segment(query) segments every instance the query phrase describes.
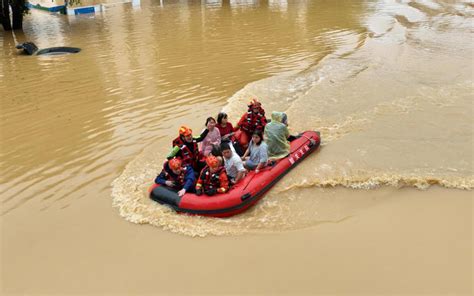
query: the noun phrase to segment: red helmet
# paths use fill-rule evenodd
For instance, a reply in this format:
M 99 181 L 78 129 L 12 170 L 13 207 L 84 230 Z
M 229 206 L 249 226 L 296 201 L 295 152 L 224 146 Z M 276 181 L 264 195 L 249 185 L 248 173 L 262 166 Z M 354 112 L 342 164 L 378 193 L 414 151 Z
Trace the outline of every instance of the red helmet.
M 219 165 L 220 164 L 219 159 L 212 155 L 209 155 L 206 159 L 206 164 L 211 168 L 217 168 Z
M 182 164 L 182 161 L 178 158 L 174 158 L 170 160 L 169 160 L 168 164 L 169 166 L 172 170 L 176 170 L 180 168 Z
M 192 134 L 192 129 L 188 128 L 190 127 L 185 126 L 181 126 L 179 130 L 179 135 L 186 136 L 188 136 Z

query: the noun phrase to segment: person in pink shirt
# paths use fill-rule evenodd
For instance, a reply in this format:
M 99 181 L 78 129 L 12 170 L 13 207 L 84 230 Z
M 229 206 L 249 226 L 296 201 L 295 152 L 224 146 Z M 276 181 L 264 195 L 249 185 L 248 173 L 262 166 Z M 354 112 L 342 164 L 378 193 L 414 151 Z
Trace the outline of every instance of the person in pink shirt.
M 208 117 L 206 121 L 206 126 L 209 131 L 207 135 L 204 139 L 201 144 L 201 152 L 204 156 L 208 156 L 211 152 L 213 148 L 213 146 L 219 146 L 221 142 L 221 135 L 218 128 L 216 126 L 216 120 L 212 117 Z

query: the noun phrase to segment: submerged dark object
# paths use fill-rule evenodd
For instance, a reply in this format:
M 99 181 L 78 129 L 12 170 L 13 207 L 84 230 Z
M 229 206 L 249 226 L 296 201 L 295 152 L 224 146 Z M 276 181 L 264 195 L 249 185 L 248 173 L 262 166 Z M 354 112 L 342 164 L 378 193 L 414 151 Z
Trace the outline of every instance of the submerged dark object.
M 39 50 L 37 46 L 32 42 L 26 42 L 16 45 L 17 50 L 18 49 L 22 49 L 25 54 L 30 55 L 58 55 L 63 54 L 76 53 L 80 52 L 81 48 L 69 47 L 54 47 L 42 49 Z

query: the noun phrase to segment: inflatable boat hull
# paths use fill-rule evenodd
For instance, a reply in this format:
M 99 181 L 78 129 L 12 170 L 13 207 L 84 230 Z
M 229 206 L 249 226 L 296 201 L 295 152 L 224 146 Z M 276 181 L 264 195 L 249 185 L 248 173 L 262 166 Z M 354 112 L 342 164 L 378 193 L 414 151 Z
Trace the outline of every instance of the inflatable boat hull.
M 162 204 L 169 206 L 178 212 L 198 215 L 218 217 L 227 217 L 235 215 L 244 211 L 259 201 L 269 189 L 279 181 L 283 176 L 319 147 L 320 143 L 320 137 L 318 132 L 312 131 L 308 131 L 301 134 L 301 137 L 291 142 L 290 154 L 273 165 L 263 169 L 257 174 L 251 172 L 228 192 L 224 194 L 220 194 L 213 196 L 208 196 L 204 195 L 198 196 L 192 193 L 186 193 L 183 197 L 179 197 L 177 193 L 165 187 L 155 184 L 151 187 L 150 198 Z M 312 139 L 314 144 L 310 143 Z

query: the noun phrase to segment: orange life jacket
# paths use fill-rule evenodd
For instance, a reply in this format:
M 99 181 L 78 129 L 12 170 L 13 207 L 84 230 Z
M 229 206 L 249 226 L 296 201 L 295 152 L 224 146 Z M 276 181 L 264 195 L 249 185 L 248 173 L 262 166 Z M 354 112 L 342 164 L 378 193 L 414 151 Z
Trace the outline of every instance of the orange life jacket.
M 196 140 L 193 140 L 192 145 L 192 150 L 188 148 L 188 147 L 181 138 L 182 137 L 177 137 L 177 138 L 173 140 L 172 145 L 173 147 L 177 146 L 180 148 L 181 152 L 180 158 L 182 159 L 183 165 L 183 166 L 190 165 L 194 168 L 197 168 L 197 164 L 200 156 L 199 152 L 199 148 L 197 143 Z
M 220 193 L 225 193 L 229 188 L 229 183 L 227 175 L 224 167 L 219 167 L 217 171 L 213 173 L 210 172 L 210 169 L 207 165 L 201 172 L 196 185 L 196 189 L 200 189 L 203 188 L 205 192 L 211 189 L 216 189 Z
M 266 124 L 266 122 L 265 111 L 261 108 L 259 108 L 259 112 L 255 114 L 256 113 L 253 113 L 252 109 L 249 108 L 248 112 L 242 116 L 241 120 L 239 121 L 239 125 L 242 130 L 249 134 L 251 134 L 256 130 L 263 130 Z
M 179 175 L 174 174 L 168 164 L 168 162 L 166 162 L 164 166 L 163 173 L 164 171 L 165 179 L 168 181 L 172 181 L 175 183 L 175 187 L 178 188 L 182 188 L 185 184 L 185 178 L 188 168 L 187 166 L 183 166 L 181 167 L 181 171 Z

